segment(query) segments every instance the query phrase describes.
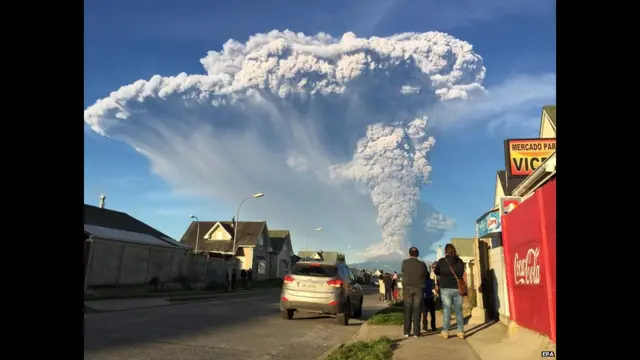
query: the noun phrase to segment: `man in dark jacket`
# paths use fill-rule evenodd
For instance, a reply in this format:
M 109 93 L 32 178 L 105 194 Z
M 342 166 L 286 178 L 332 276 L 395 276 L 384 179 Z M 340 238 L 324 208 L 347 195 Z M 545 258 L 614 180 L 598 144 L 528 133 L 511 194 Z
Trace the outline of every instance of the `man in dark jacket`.
M 423 299 L 423 291 L 428 273 L 426 264 L 418 259 L 419 252 L 416 247 L 409 248 L 409 258 L 402 261 L 404 316 L 404 337 L 410 336 L 411 324 L 413 321 L 413 337 L 420 337 L 420 327 Z
M 383 279 L 385 287 L 385 301 L 391 302 L 392 300 L 391 292 L 392 290 L 392 283 L 393 281 L 389 273 L 385 273 L 384 275 L 384 279 Z
M 247 272 L 243 269 L 242 269 L 240 274 L 242 285 L 242 289 L 245 290 L 247 289 L 247 282 L 246 284 Z

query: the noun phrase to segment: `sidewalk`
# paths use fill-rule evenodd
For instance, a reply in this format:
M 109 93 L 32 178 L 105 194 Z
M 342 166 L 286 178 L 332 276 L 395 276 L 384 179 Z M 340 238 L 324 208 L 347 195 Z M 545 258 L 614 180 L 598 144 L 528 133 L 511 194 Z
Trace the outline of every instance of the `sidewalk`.
M 160 297 L 133 298 L 121 299 L 87 300 L 84 303 L 87 308 L 87 313 L 94 313 L 129 310 L 162 306 L 167 306 L 179 304 L 183 301 L 206 299 L 228 298 L 236 296 L 262 294 L 274 289 L 270 288 L 263 288 L 259 289 L 244 291 L 222 292 L 214 292 L 206 294 L 201 294 L 193 293 L 190 295 L 184 295 Z
M 425 333 L 423 331 L 421 338 L 403 338 L 403 325 L 376 325 L 364 324 L 354 338 L 353 341 L 364 340 L 373 340 L 383 337 L 387 337 L 393 340 L 397 340 L 397 346 L 394 351 L 393 360 L 433 359 L 444 358 L 451 360 L 477 360 L 481 359 L 475 353 L 467 341 L 459 339 L 455 336 L 455 330 L 450 331 L 450 338 L 446 340 L 439 337 L 440 331 Z M 439 329 L 442 325 L 442 314 L 438 311 L 436 314 L 436 324 Z M 455 325 L 451 325 L 451 329 L 455 329 Z M 451 324 L 456 324 L 453 320 Z
M 436 323 L 438 331 L 426 333 L 423 332 L 421 338 L 404 338 L 402 325 L 371 325 L 366 322 L 349 342 L 363 340 L 373 340 L 383 337 L 387 337 L 398 342 L 392 360 L 432 359 L 443 358 L 450 360 L 539 360 L 541 350 L 555 350 L 555 345 L 550 343 L 548 339 L 522 328 L 518 329 L 514 336 L 509 337 L 507 325 L 500 323 L 473 325 L 465 325 L 466 340 L 455 337 L 456 332 L 453 318 L 448 340 L 439 336 L 442 323 L 442 314 L 439 310 L 436 314 Z

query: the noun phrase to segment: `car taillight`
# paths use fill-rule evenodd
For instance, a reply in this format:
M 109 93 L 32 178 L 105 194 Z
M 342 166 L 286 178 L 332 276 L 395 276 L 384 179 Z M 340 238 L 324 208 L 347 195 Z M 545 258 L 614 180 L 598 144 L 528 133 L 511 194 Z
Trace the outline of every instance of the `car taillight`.
M 286 275 L 283 280 L 285 284 L 286 283 L 289 284 L 293 282 L 294 280 L 294 278 L 288 275 Z
M 339 288 L 341 287 L 343 283 L 342 280 L 338 279 L 334 279 L 336 280 L 331 280 L 327 281 L 327 284 L 332 287 Z

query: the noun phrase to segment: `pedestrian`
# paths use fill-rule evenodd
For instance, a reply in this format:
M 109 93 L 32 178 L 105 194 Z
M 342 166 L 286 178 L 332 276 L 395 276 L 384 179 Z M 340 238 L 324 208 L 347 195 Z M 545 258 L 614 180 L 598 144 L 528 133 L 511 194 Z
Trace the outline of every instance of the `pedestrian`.
M 418 259 L 419 251 L 416 247 L 409 248 L 409 258 L 403 261 L 401 271 L 403 275 L 403 293 L 404 315 L 404 337 L 410 337 L 411 325 L 413 322 L 413 337 L 420 337 L 420 327 L 423 299 L 423 290 L 425 286 L 428 271 L 425 263 Z
M 427 276 L 425 283 L 425 287 L 423 290 L 423 330 L 428 333 L 428 316 L 430 315 L 431 319 L 430 323 L 430 327 L 432 331 L 436 331 L 435 306 L 434 289 L 433 282 L 433 278 L 432 280 L 429 273 Z
M 243 291 L 244 290 L 246 290 L 247 286 L 247 272 L 243 269 L 242 269 L 240 274 L 242 286 Z
M 247 285 L 248 289 L 251 289 L 252 277 L 252 268 L 249 268 L 247 272 Z
M 462 308 L 463 298 L 459 286 L 459 280 L 464 281 L 465 266 L 463 261 L 457 256 L 457 252 L 453 244 L 447 244 L 444 250 L 445 256 L 439 260 L 435 268 L 434 272 L 438 277 L 437 289 L 439 289 L 440 296 L 443 308 L 443 329 L 440 335 L 447 340 L 449 336 L 448 332 L 450 327 L 452 308 L 456 315 L 457 331 L 457 338 L 465 339 L 464 330 L 464 318 Z
M 231 284 L 232 290 L 235 290 L 235 287 L 237 275 L 236 268 L 234 267 L 232 271 L 231 278 Z
M 392 285 L 393 281 L 391 276 L 389 273 L 385 273 L 384 277 L 385 291 L 385 301 L 390 302 L 392 301 Z
M 398 282 L 398 275 L 396 271 L 394 271 L 393 278 L 394 283 L 393 286 L 393 297 L 394 301 L 398 301 L 398 295 L 399 291 Z
M 378 283 L 380 296 L 379 294 L 379 301 L 384 301 L 385 299 L 385 291 L 384 278 L 382 274 L 379 276 Z

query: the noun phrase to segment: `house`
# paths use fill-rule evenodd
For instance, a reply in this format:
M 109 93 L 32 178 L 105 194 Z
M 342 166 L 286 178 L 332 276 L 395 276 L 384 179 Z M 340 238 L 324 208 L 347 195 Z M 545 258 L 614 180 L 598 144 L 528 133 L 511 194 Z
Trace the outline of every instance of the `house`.
M 331 252 L 325 251 L 319 250 L 321 251 L 299 251 L 298 256 L 302 258 L 303 261 L 316 261 L 328 263 L 336 263 L 338 259 L 338 252 Z
M 289 230 L 268 230 L 271 245 L 269 254 L 270 272 L 270 278 L 282 278 L 291 270 L 293 262 L 292 256 L 294 255 L 291 243 L 290 232 Z
M 233 254 L 233 243 L 235 221 L 192 221 L 180 241 L 192 247 L 195 252 L 204 252 L 210 256 L 228 259 L 234 255 L 238 261 L 238 269 L 252 269 L 253 280 L 264 280 L 269 278 L 269 255 L 270 239 L 266 221 L 237 221 L 237 228 L 236 252 Z
M 182 275 L 185 270 L 185 253 L 190 250 L 189 245 L 181 243 L 152 227 L 126 213 L 104 208 L 103 200 L 100 207 L 84 204 L 85 269 L 85 286 L 102 286 L 145 285 L 154 277 L 163 282 L 167 282 L 176 277 Z

